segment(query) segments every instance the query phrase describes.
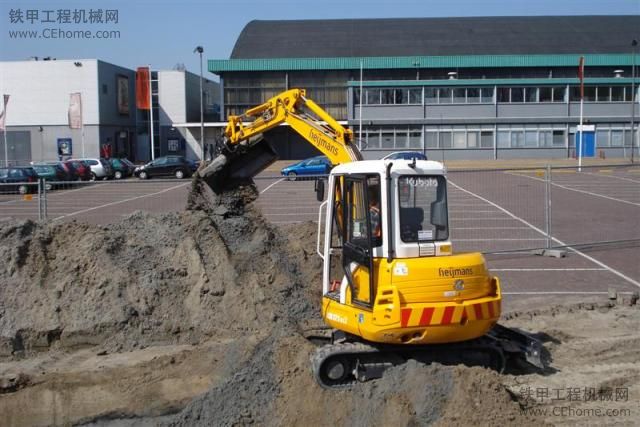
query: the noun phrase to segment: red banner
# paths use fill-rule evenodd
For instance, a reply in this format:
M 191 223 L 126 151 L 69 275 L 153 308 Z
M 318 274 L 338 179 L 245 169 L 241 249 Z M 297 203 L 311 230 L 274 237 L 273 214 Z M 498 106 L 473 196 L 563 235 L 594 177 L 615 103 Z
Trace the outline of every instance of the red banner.
M 583 99 L 584 97 L 584 58 L 585 57 L 581 56 L 579 62 L 578 75 L 580 82 L 580 98 Z
M 145 110 L 150 110 L 150 72 L 149 67 L 138 67 L 136 73 L 136 105 L 138 109 Z

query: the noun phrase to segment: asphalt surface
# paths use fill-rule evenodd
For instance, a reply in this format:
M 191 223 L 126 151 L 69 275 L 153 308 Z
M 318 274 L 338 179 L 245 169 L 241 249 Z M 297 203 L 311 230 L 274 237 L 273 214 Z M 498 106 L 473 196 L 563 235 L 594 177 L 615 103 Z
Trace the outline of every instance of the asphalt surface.
M 544 169 L 485 170 L 472 172 L 453 170 L 449 172 L 449 205 L 451 237 L 456 251 L 476 251 L 491 252 L 511 250 L 526 251 L 521 253 L 486 254 L 488 265 L 501 280 L 506 308 L 517 308 L 531 305 L 605 296 L 610 288 L 625 293 L 640 291 L 640 247 L 637 242 L 591 247 L 583 244 L 606 241 L 640 239 L 640 167 L 598 167 L 585 168 L 580 172 L 571 168 L 554 170 L 551 188 L 551 229 L 548 237 L 545 204 L 546 187 Z M 142 180 L 133 179 L 121 182 L 112 181 L 77 185 L 71 189 L 49 191 L 47 219 L 54 221 L 78 220 L 98 224 L 114 222 L 138 210 L 161 212 L 179 211 L 184 208 L 190 180 Z M 313 181 L 287 181 L 269 171 L 256 178 L 256 184 L 261 194 L 258 203 L 266 218 L 276 225 L 318 220 L 318 210 Z M 10 217 L 38 219 L 37 196 L 29 200 L 19 195 L 0 195 L 0 222 Z M 526 249 L 544 247 L 548 241 L 553 246 L 566 246 L 567 257 L 559 258 L 531 255 Z

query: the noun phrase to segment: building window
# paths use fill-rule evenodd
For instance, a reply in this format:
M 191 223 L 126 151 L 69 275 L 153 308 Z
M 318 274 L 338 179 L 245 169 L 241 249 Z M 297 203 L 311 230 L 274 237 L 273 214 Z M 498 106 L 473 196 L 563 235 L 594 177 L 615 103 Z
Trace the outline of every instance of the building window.
M 542 102 L 552 102 L 553 100 L 553 88 L 551 87 L 543 87 L 539 88 L 539 101 Z
M 439 91 L 439 103 L 444 104 L 448 104 L 452 103 L 452 100 L 453 92 L 452 88 L 441 88 Z
M 565 130 L 554 130 L 553 133 L 553 146 L 556 147 L 561 147 L 565 146 Z
M 412 148 L 422 148 L 422 132 L 421 128 L 410 128 L 409 131 L 409 147 Z
M 553 102 L 565 102 L 566 97 L 565 96 L 566 91 L 566 87 L 554 87 L 553 90 Z
M 452 133 L 450 132 L 440 132 L 439 135 L 439 147 L 442 148 L 451 148 L 452 144 Z
M 599 147 L 606 147 L 610 146 L 609 135 L 609 130 L 607 129 L 605 130 L 597 130 L 596 133 L 596 145 Z
M 623 130 L 611 130 L 611 136 L 610 134 L 611 142 L 611 146 L 614 147 L 621 147 L 623 144 Z
M 498 102 L 503 103 L 509 103 L 510 101 L 510 88 L 506 88 L 500 87 L 502 88 L 498 88 Z
M 453 88 L 453 103 L 466 103 L 466 89 L 464 88 Z
M 429 132 L 425 132 L 425 144 L 427 148 L 438 148 L 438 132 L 432 131 L 427 131 Z
M 531 103 L 537 103 L 538 101 L 538 88 L 534 87 L 527 87 L 526 89 L 525 87 L 526 98 L 526 102 Z
M 422 89 L 409 89 L 408 92 L 408 103 L 414 105 L 421 105 L 422 103 Z
M 597 87 L 596 90 L 597 88 L 596 94 L 597 94 L 596 98 L 598 102 L 610 102 L 611 99 L 610 94 L 610 87 Z
M 526 130 L 525 135 L 525 146 L 528 147 L 537 147 L 538 145 L 538 131 L 536 130 Z
M 511 101 L 509 102 L 516 103 L 520 103 L 524 102 L 524 88 L 519 88 L 513 87 L 515 88 L 511 88 Z
M 510 146 L 510 132 L 508 131 L 498 131 L 497 136 L 497 144 L 498 148 L 509 148 Z
M 108 95 L 108 85 L 106 84 L 102 84 L 102 94 L 106 95 L 107 93 Z
M 437 104 L 438 102 L 438 89 L 436 88 L 430 87 L 426 87 L 425 90 L 425 102 L 428 104 Z
M 481 148 L 491 148 L 493 147 L 493 143 L 494 135 L 493 131 L 482 131 L 481 133 L 480 140 L 480 144 Z
M 625 93 L 625 87 L 621 86 L 613 86 L 611 89 L 611 101 L 614 102 L 620 102 L 625 100 L 624 91 Z
M 377 89 L 366 89 L 366 94 L 367 98 L 366 100 L 366 104 L 371 105 L 379 105 L 380 103 L 380 91 Z

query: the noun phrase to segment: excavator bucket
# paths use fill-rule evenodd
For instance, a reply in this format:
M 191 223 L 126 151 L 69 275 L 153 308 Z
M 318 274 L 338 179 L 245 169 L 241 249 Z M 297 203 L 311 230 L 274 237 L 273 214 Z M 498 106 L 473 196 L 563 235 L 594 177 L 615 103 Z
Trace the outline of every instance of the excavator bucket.
M 233 151 L 225 149 L 204 168 L 198 172 L 199 175 L 215 193 L 219 194 L 251 179 L 262 171 L 278 159 L 277 154 L 268 140 L 263 139 L 253 143 L 248 147 L 239 146 Z

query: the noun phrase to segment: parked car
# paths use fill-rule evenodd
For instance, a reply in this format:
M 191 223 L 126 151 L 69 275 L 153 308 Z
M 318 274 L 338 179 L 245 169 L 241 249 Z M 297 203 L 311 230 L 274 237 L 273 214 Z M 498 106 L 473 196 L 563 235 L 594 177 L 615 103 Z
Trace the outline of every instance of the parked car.
M 110 164 L 108 160 L 103 158 L 82 158 L 78 159 L 70 159 L 73 160 L 78 160 L 82 161 L 86 164 L 88 164 L 91 170 L 91 180 L 104 179 L 109 179 L 114 177 L 114 171 Z
M 427 160 L 427 156 L 421 152 L 411 151 L 400 151 L 398 152 L 394 152 L 389 154 L 382 159 L 385 160 L 399 160 L 397 159 L 406 160 L 413 160 L 414 158 L 417 160 Z
M 191 176 L 193 172 L 191 164 L 183 156 L 162 156 L 144 165 L 137 167 L 133 174 L 141 179 L 146 179 L 154 177 L 174 177 L 180 179 Z
M 135 165 L 126 159 L 112 158 L 108 160 L 114 171 L 114 178 L 119 179 L 126 178 L 132 175 L 135 169 Z
M 59 163 L 54 164 L 46 163 L 35 163 L 32 167 L 37 175 L 37 177 L 45 180 L 48 184 L 46 188 L 48 190 L 52 188 L 57 185 L 62 185 L 60 184 L 51 184 L 54 182 L 61 182 L 70 180 L 68 174 L 64 169 Z
M 32 160 L 31 165 L 34 166 L 53 166 L 56 170 L 56 180 L 61 181 L 72 181 L 77 179 L 74 170 L 73 170 L 62 162 L 55 161 L 51 161 L 33 162 Z M 43 173 L 48 173 L 43 170 L 42 174 Z M 37 170 L 35 171 L 39 174 Z
M 0 183 L 5 184 L 16 184 L 15 186 L 9 185 L 4 185 L 0 186 L 0 194 L 14 194 L 12 193 L 26 194 L 37 191 L 37 185 L 36 183 L 38 178 L 35 170 L 31 167 L 6 167 L 4 168 L 0 168 Z M 34 183 L 33 185 L 29 185 L 28 183 Z
M 317 156 L 307 159 L 306 159 L 286 167 L 281 170 L 281 174 L 287 177 L 291 180 L 295 180 L 298 176 L 321 175 L 325 175 L 329 173 L 333 166 L 326 156 Z
M 67 165 L 73 172 L 77 180 L 87 181 L 91 179 L 91 170 L 88 164 L 82 161 L 78 160 L 69 160 L 63 161 L 63 165 Z

